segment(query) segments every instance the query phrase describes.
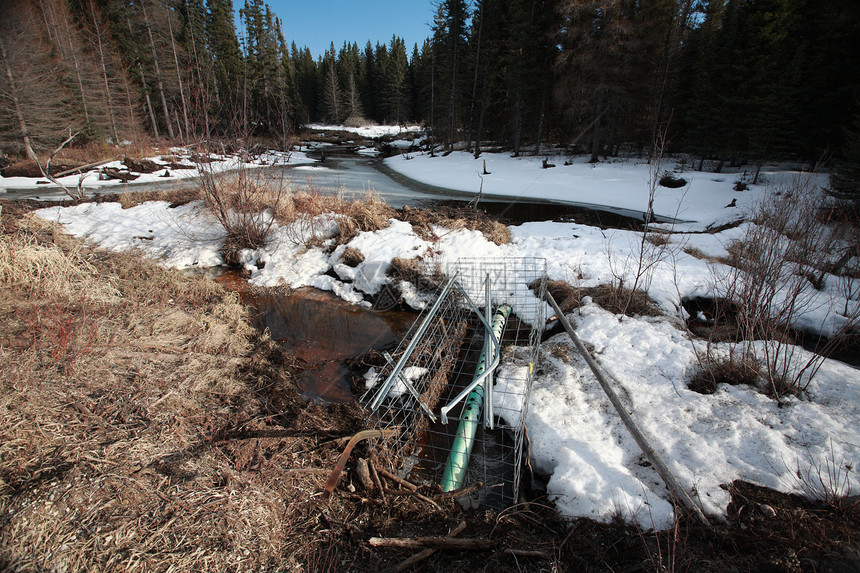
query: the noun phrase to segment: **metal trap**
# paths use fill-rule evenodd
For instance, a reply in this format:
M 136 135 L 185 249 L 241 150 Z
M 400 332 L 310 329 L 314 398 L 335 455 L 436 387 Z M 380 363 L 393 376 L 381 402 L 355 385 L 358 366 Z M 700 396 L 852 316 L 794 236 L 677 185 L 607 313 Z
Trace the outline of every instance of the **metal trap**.
M 413 482 L 436 484 L 445 492 L 471 487 L 471 494 L 460 498 L 461 503 L 475 507 L 503 508 L 515 503 L 519 486 L 525 420 L 538 350 L 548 308 L 543 299 L 546 286 L 546 260 L 534 258 L 507 259 L 460 259 L 445 269 L 429 268 L 409 288 L 420 291 L 428 285 L 438 286 L 405 338 L 393 353 L 384 355 L 386 363 L 366 375 L 368 389 L 361 400 L 373 426 L 379 429 L 397 429 L 395 436 L 382 441 L 379 459 L 392 471 Z

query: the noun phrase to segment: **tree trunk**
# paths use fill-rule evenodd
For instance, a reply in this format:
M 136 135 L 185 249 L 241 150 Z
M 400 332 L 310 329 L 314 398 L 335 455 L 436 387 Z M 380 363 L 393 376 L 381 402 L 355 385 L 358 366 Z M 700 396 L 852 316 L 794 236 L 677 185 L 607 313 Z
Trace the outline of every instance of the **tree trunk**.
M 171 16 L 168 9 L 167 18 L 172 48 L 176 70 L 182 105 L 183 116 L 185 129 L 185 135 L 189 136 L 190 132 L 188 114 L 188 109 L 183 85 L 182 76 L 179 64 L 174 36 L 172 28 Z M 177 125 L 179 125 L 178 118 L 177 120 Z
M 78 85 L 82 104 L 86 123 L 90 125 L 90 120 L 86 94 L 85 92 L 79 64 L 74 46 L 72 40 L 69 22 L 66 18 L 64 22 L 65 25 L 66 37 L 69 47 L 69 51 L 72 59 L 76 78 Z
M 170 115 L 165 96 L 163 82 L 158 61 L 157 54 L 152 33 L 150 24 L 145 6 L 145 2 L 141 2 L 142 12 L 150 43 L 152 53 L 157 85 L 161 101 L 167 129 L 171 140 L 175 139 L 175 135 L 173 129 Z
M 145 90 L 145 97 L 147 108 L 151 121 L 155 137 L 160 138 L 157 122 L 151 101 L 150 95 L 148 90 Z
M 38 164 L 38 159 L 33 149 L 28 127 L 22 112 L 15 80 L 11 69 L 2 35 L 0 35 L 0 57 L 3 61 L 5 73 L 10 84 L 10 89 L 13 107 L 21 134 L 22 140 L 27 158 Z
M 485 13 L 482 13 L 478 30 L 476 53 L 475 70 L 470 108 L 469 125 L 467 144 L 467 150 L 471 152 L 472 146 L 473 133 L 474 125 L 474 115 L 477 93 L 479 77 L 481 46 L 483 23 L 485 19 Z
M 97 47 L 99 55 L 107 103 L 108 113 L 115 145 L 118 145 L 120 141 L 116 124 L 115 116 L 108 76 L 103 43 L 102 41 L 103 31 L 96 12 L 96 4 L 91 0 L 88 5 L 93 21 L 93 29 L 97 42 Z

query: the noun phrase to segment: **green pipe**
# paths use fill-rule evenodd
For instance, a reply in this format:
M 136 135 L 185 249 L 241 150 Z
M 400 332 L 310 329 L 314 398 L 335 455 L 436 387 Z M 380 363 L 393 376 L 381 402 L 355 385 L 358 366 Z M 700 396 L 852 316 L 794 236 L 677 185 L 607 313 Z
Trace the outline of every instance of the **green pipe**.
M 483 384 L 478 384 L 469 394 L 464 405 L 463 413 L 444 469 L 441 485 L 443 492 L 449 492 L 460 488 L 464 480 L 476 434 L 483 409 L 483 401 L 485 392 Z M 502 305 L 495 313 L 492 326 L 492 335 L 499 341 L 512 308 L 508 305 Z M 477 378 L 484 373 L 488 361 L 487 351 L 494 346 L 486 343 L 480 355 L 473 379 Z

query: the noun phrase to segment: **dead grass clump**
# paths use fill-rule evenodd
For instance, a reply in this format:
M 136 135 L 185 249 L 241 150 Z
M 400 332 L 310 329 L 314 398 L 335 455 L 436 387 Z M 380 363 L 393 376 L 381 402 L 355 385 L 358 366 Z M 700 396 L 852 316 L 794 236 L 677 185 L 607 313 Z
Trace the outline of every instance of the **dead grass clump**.
M 360 199 L 348 203 L 342 217 L 337 220 L 339 231 L 339 243 L 345 244 L 360 232 L 371 232 L 389 227 L 391 219 L 396 216 L 396 211 L 377 195 L 373 193 L 367 193 Z
M 364 261 L 364 255 L 357 249 L 350 247 L 343 252 L 341 257 L 342 263 L 350 267 L 356 267 Z
M 721 383 L 734 386 L 741 385 L 756 387 L 760 379 L 761 370 L 758 364 L 749 360 L 731 357 L 707 358 L 699 369 L 688 382 L 688 388 L 701 394 L 713 394 Z
M 424 262 L 419 258 L 403 259 L 405 258 L 395 257 L 390 264 L 387 275 L 396 281 L 416 282 L 422 275 L 425 269 Z
M 32 234 L 0 235 L 0 283 L 3 287 L 27 292 L 34 297 L 63 297 L 75 300 L 94 301 L 112 301 L 118 296 L 118 291 L 111 282 L 102 279 L 79 244 L 65 250 L 53 243 L 45 243 Z
M 556 301 L 562 311 L 566 313 L 571 312 L 572 310 L 581 306 L 581 299 L 582 297 L 578 291 L 582 289 L 577 289 L 565 281 L 546 280 L 546 290 Z
M 662 314 L 656 302 L 644 291 L 634 291 L 605 284 L 594 287 L 574 287 L 563 281 L 547 281 L 547 291 L 551 293 L 563 311 L 567 312 L 580 307 L 585 296 L 591 297 L 592 301 L 603 309 L 616 314 L 624 314 L 628 316 L 658 316 Z
M 651 232 L 646 235 L 645 240 L 651 244 L 659 247 L 668 245 L 670 242 L 669 233 L 663 233 L 652 230 Z
M 510 231 L 507 226 L 483 212 L 465 208 L 454 208 L 442 206 L 431 209 L 412 209 L 405 206 L 400 213 L 400 217 L 411 224 L 415 232 L 425 240 L 432 240 L 437 239 L 433 227 L 437 226 L 453 231 L 462 229 L 476 230 L 482 233 L 486 239 L 500 245 L 510 243 Z

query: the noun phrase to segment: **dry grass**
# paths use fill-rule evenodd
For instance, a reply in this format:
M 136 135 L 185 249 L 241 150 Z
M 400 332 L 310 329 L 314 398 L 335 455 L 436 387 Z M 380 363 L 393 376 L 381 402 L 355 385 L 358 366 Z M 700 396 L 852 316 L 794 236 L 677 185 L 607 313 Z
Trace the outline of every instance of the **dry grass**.
M 3 237 L 0 315 L 0 496 L 0 563 L 14 570 L 232 570 L 287 569 L 285 555 L 297 549 L 289 525 L 295 517 L 286 501 L 318 487 L 316 474 L 292 474 L 286 469 L 295 465 L 291 451 L 300 447 L 285 431 L 281 437 L 224 441 L 224 432 L 239 429 L 246 433 L 265 430 L 273 406 L 298 425 L 300 404 L 294 387 L 266 360 L 277 352 L 252 354 L 252 330 L 238 298 L 207 279 L 186 277 L 130 256 L 92 252 L 66 239 L 50 244 L 51 230 L 20 229 Z M 270 397 L 272 387 L 292 402 Z M 276 477 L 260 469 L 281 467 Z
M 485 213 L 466 208 L 459 208 L 441 207 L 430 209 L 413 209 L 406 206 L 400 213 L 400 218 L 410 223 L 417 234 L 426 240 L 438 239 L 433 229 L 433 225 L 450 230 L 457 230 L 464 229 L 480 231 L 486 239 L 500 245 L 510 243 L 510 231 L 508 227 Z
M 729 357 L 713 357 L 707 356 L 702 362 L 702 367 L 693 376 L 688 383 L 689 389 L 702 394 L 713 394 L 720 384 L 734 385 L 744 385 L 756 387 L 760 381 L 761 369 L 757 363 L 749 359 Z
M 547 290 L 558 303 L 563 312 L 569 312 L 581 306 L 583 300 L 586 296 L 591 297 L 592 301 L 604 309 L 615 314 L 625 314 L 629 316 L 658 316 L 662 314 L 656 302 L 643 291 L 634 291 L 624 288 L 614 287 L 610 285 L 599 285 L 595 287 L 575 287 L 563 281 L 547 281 Z

